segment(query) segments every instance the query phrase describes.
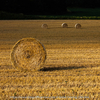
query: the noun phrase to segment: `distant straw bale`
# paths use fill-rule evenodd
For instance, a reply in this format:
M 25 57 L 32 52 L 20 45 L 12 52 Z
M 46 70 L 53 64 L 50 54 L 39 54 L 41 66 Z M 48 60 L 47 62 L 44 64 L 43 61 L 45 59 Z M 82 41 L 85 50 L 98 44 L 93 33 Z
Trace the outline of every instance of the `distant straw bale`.
M 61 27 L 66 28 L 68 27 L 67 23 L 63 23 L 61 26 Z
M 20 40 L 14 45 L 14 46 L 11 52 L 11 58 L 12 64 L 13 64 L 15 68 L 23 70 L 36 70 L 40 69 L 41 65 L 45 62 L 46 58 L 46 51 L 44 47 L 41 42 L 38 42 L 40 41 L 34 38 L 24 38 Z
M 40 27 L 44 28 L 48 28 L 48 25 L 46 24 L 42 24 L 42 26 Z
M 76 29 L 81 28 L 81 26 L 78 22 L 76 25 L 75 23 L 75 27 Z

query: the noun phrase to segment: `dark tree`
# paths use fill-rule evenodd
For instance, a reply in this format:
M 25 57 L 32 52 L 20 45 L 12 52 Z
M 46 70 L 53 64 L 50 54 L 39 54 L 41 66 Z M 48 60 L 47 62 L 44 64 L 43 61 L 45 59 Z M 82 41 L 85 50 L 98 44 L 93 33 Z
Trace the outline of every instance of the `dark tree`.
M 26 0 L 28 1 L 24 0 L 0 0 L 0 11 L 4 11 L 16 13 L 32 14 L 46 14 L 44 15 L 49 14 L 57 14 L 57 15 L 66 13 L 67 10 L 66 7 L 67 9 L 66 4 L 66 0 Z
M 66 1 L 64 0 L 41 0 L 42 2 L 42 10 L 43 14 L 54 14 L 58 15 L 61 14 L 65 14 L 67 10 Z

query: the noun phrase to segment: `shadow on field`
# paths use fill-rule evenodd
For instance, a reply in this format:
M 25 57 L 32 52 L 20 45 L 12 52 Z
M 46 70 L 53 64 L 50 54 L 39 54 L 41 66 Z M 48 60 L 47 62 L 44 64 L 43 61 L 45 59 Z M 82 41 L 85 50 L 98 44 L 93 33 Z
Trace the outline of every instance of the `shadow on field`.
M 49 65 L 49 67 L 45 67 L 40 69 L 39 71 L 49 71 L 62 70 L 69 70 L 82 68 L 87 68 L 84 66 L 65 66 L 57 65 L 57 67 L 52 67 L 56 65 Z
M 69 27 L 65 28 L 59 27 L 52 27 L 47 29 L 58 29 L 59 28 L 60 29 L 64 29 L 73 28 L 75 27 Z

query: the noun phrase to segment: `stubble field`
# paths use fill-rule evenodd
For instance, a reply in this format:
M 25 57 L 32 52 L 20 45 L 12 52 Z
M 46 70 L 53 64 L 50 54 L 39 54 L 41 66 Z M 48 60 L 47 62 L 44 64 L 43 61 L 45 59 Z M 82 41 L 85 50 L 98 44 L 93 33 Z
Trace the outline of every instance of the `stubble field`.
M 100 96 L 100 21 L 98 20 L 0 20 L 0 99 L 11 100 L 16 99 L 21 100 L 21 99 L 25 100 L 26 98 L 32 100 L 30 99 L 38 100 L 42 99 L 43 100 L 73 100 L 77 99 L 82 100 L 99 100 Z M 38 39 L 44 46 L 46 50 L 47 54 L 47 58 L 43 66 L 43 68 L 38 71 L 26 71 L 28 72 L 18 70 L 13 67 L 10 59 L 10 55 L 13 45 L 19 40 L 27 37 L 32 37 Z M 80 29 L 75 29 L 75 27 L 74 27 L 76 23 L 80 23 L 83 27 Z M 61 24 L 64 23 L 64 22 L 68 24 L 68 28 L 61 28 Z M 41 28 L 42 23 L 43 24 L 48 24 L 48 29 L 45 29 Z

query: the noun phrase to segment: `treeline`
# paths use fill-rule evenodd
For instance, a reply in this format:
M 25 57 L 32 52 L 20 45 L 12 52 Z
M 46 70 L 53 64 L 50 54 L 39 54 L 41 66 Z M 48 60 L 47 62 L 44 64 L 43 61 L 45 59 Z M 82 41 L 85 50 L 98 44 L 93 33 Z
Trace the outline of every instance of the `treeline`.
M 70 7 L 76 7 L 89 8 L 96 8 L 100 7 L 100 0 L 66 0 L 67 6 Z
M 65 9 L 67 8 L 66 5 L 66 0 L 0 0 L 0 9 L 1 11 L 5 11 L 15 13 L 19 13 L 30 14 L 34 14 L 32 15 L 37 14 L 62 14 L 66 13 L 67 10 Z
M 4 11 L 12 13 L 20 13 L 34 15 L 55 15 L 66 14 L 67 12 L 67 7 L 81 7 L 94 8 L 99 7 L 100 3 L 99 4 L 99 0 L 0 0 L 0 11 Z

